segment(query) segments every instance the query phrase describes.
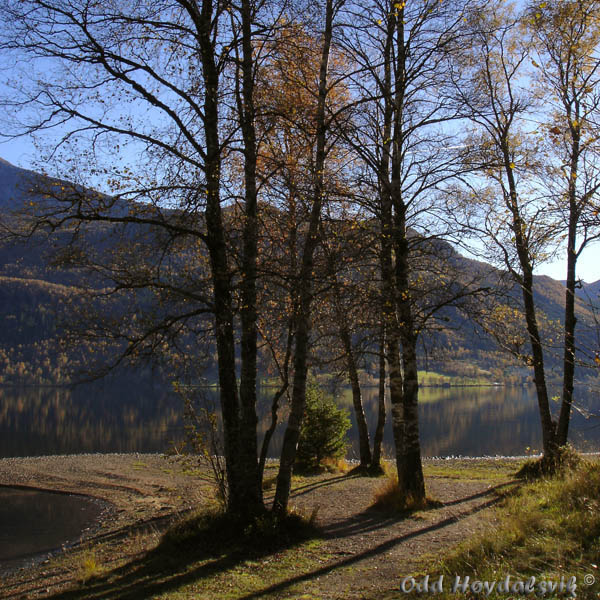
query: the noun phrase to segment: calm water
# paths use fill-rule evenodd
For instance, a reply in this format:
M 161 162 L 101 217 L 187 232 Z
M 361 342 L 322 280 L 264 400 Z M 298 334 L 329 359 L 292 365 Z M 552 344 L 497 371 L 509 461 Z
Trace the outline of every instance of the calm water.
M 7 569 L 20 565 L 23 558 L 35 553 L 45 553 L 60 547 L 65 543 L 77 540 L 82 532 L 93 525 L 102 512 L 103 507 L 99 502 L 81 496 L 4 487 L 0 487 L 0 569 Z
M 183 436 L 181 401 L 171 393 L 146 386 L 109 386 L 96 384 L 72 390 L 45 388 L 0 388 L 0 457 L 97 452 L 164 452 Z M 422 388 L 420 394 L 420 412 L 422 449 L 425 456 L 523 455 L 527 448 L 539 449 L 541 440 L 537 405 L 533 388 L 468 387 L 464 388 Z M 600 451 L 600 418 L 586 419 L 575 411 L 572 419 L 571 438 L 575 446 L 582 450 Z M 372 430 L 375 426 L 377 389 L 364 388 L 364 398 L 367 418 Z M 596 391 L 581 393 L 584 408 L 600 413 L 600 404 Z M 262 389 L 259 409 L 266 415 L 273 390 Z M 272 442 L 271 455 L 278 456 L 283 434 L 282 424 Z M 349 390 L 343 390 L 337 398 L 340 404 L 348 407 L 352 416 Z M 384 443 L 390 450 L 393 444 L 391 428 L 388 417 Z M 356 429 L 353 424 L 351 436 L 356 449 Z M 211 403 L 216 400 L 214 392 L 205 393 Z M 268 425 L 265 421 L 258 430 L 264 431 Z M 350 456 L 357 454 L 355 449 L 350 451 Z
M 96 384 L 72 390 L 45 388 L 0 388 L 0 457 L 99 452 L 163 452 L 183 437 L 181 400 L 167 391 L 139 385 L 110 386 Z M 422 449 L 425 456 L 523 455 L 528 448 L 539 450 L 541 437 L 535 396 L 532 388 L 479 387 L 475 388 L 422 388 L 420 409 Z M 100 515 L 101 507 L 95 502 L 81 497 L 29 491 L 0 487 L 0 571 L 18 566 L 18 557 L 51 550 L 70 540 L 75 540 Z M 586 419 L 576 411 L 572 419 L 571 438 L 577 448 L 590 451 L 600 451 L 600 418 Z M 364 388 L 364 403 L 368 421 L 373 433 L 377 412 L 377 389 Z M 600 413 L 597 393 L 587 392 L 582 407 Z M 263 389 L 260 396 L 260 413 L 267 415 L 273 390 Z M 272 441 L 271 456 L 277 456 L 280 451 L 284 428 L 282 423 Z M 350 390 L 342 390 L 337 398 L 340 405 L 347 407 L 352 417 Z M 391 427 L 388 417 L 384 443 L 389 454 L 393 448 Z M 353 421 L 349 457 L 357 456 L 356 428 Z M 213 405 L 217 400 L 215 390 L 203 390 L 205 401 Z M 258 432 L 263 433 L 269 424 L 263 419 Z

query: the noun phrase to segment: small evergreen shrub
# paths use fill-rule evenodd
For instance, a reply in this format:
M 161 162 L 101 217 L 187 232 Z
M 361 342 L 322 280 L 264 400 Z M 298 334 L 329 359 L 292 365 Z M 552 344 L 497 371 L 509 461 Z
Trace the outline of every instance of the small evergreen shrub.
M 350 419 L 347 411 L 338 407 L 331 395 L 327 394 L 315 384 L 308 384 L 306 392 L 306 406 L 297 451 L 295 467 L 297 471 L 307 471 L 316 470 L 321 467 L 324 460 L 339 459 L 345 455 L 347 447 L 346 434 L 351 425 Z

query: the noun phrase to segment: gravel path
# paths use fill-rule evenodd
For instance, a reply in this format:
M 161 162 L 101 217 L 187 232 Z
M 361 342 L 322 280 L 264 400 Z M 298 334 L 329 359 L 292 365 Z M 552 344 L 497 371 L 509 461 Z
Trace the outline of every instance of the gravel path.
M 398 590 L 403 577 L 416 575 L 424 559 L 434 557 L 486 526 L 480 512 L 496 500 L 495 487 L 504 483 L 497 478 L 493 481 L 457 479 L 461 464 L 473 465 L 471 461 L 428 460 L 434 474 L 426 479 L 428 494 L 444 504 L 439 508 L 416 513 L 407 518 L 392 517 L 369 508 L 380 480 L 361 477 L 328 474 L 302 479 L 292 493 L 292 505 L 308 513 L 316 511 L 318 524 L 327 538 L 321 545 L 324 557 L 319 570 L 297 574 L 297 578 L 275 590 L 282 597 L 286 597 L 286 586 L 301 583 L 324 600 L 369 598 L 369 591 Z M 193 507 L 210 501 L 214 493 L 209 481 L 198 473 L 190 473 L 181 465 L 159 455 L 125 454 L 59 456 L 0 460 L 0 485 L 17 485 L 87 494 L 111 504 L 95 531 L 87 533 L 90 543 L 104 542 L 103 564 L 124 559 L 123 552 L 140 555 L 155 543 L 161 530 L 174 518 Z M 0 598 L 33 598 L 51 594 L 73 583 L 74 573 L 67 560 L 61 562 L 60 558 L 24 568 L 4 578 L 0 587 Z M 454 472 L 454 477 L 437 476 L 447 471 Z M 125 550 L 122 542 L 124 538 L 129 539 Z

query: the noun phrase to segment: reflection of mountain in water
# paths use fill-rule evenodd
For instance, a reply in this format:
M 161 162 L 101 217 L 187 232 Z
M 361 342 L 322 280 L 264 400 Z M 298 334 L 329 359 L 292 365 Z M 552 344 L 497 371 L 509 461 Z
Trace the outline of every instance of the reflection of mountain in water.
M 541 435 L 535 390 L 531 387 L 466 387 L 462 388 L 421 388 L 420 393 L 421 400 L 419 409 L 421 442 L 423 456 L 439 456 L 458 455 L 471 456 L 494 455 L 523 455 L 528 447 L 539 450 L 541 446 Z M 570 438 L 576 447 L 582 450 L 600 450 L 600 427 L 593 428 L 595 423 L 586 420 L 577 413 L 573 413 Z M 365 413 L 373 431 L 376 423 L 377 390 L 365 388 Z M 384 442 L 387 449 L 393 449 L 391 425 L 387 419 Z M 358 457 L 358 444 L 354 442 L 354 455 Z
M 511 388 L 499 390 L 482 388 L 482 390 L 463 390 L 461 398 L 456 392 L 442 403 L 421 405 L 421 421 L 423 425 L 423 445 L 425 454 L 439 456 L 451 454 L 460 454 L 465 455 L 524 454 L 527 447 L 539 447 L 540 439 L 539 420 L 535 398 L 527 388 Z
M 46 388 L 0 388 L 0 456 L 28 456 L 50 454 L 97 452 L 165 452 L 172 442 L 181 440 L 183 433 L 181 416 L 183 403 L 168 390 L 133 384 L 126 385 L 90 385 L 73 390 Z M 422 448 L 424 456 L 468 455 L 523 455 L 527 447 L 539 449 L 541 441 L 537 404 L 533 388 L 467 387 L 463 388 L 422 388 L 420 410 Z M 570 438 L 581 450 L 599 450 L 600 444 L 600 420 L 587 421 L 574 412 Z M 261 420 L 258 428 L 259 443 L 269 424 L 269 412 L 273 389 L 260 389 L 259 409 Z M 377 416 L 377 388 L 364 388 L 365 413 L 373 431 Z M 275 457 L 279 455 L 287 416 L 284 408 L 269 454 Z M 218 406 L 218 397 L 213 387 L 197 393 L 212 407 Z M 383 442 L 389 451 L 394 447 L 389 416 Z M 344 390 L 339 397 L 340 404 L 347 407 L 353 418 L 349 392 Z M 349 456 L 358 456 L 355 424 L 350 432 L 353 446 Z
M 63 388 L 0 388 L 0 456 L 33 456 L 37 455 L 100 452 L 132 452 L 136 451 L 155 452 L 165 451 L 173 438 L 181 435 L 181 402 L 167 391 L 146 386 L 106 386 L 95 384 L 75 388 L 71 390 Z

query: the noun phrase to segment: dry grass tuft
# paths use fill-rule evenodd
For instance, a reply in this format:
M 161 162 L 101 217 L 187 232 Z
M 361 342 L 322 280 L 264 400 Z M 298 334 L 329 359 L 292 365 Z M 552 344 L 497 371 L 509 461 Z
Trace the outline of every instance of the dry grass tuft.
M 408 495 L 401 491 L 398 485 L 397 475 L 393 474 L 387 476 L 385 480 L 375 491 L 372 507 L 386 512 L 401 513 L 440 507 L 442 503 L 434 499 L 426 497 L 424 499 L 416 498 L 409 494 Z
M 83 585 L 84 585 L 100 575 L 103 571 L 98 562 L 96 555 L 91 552 L 86 552 L 82 558 L 83 562 L 81 567 L 79 579 Z
M 550 458 L 544 456 L 526 461 L 516 474 L 516 477 L 527 480 L 533 480 L 548 476 L 559 475 L 563 475 L 568 472 L 576 470 L 581 464 L 582 460 L 580 456 L 570 444 L 568 444 L 559 448 L 556 457 Z

